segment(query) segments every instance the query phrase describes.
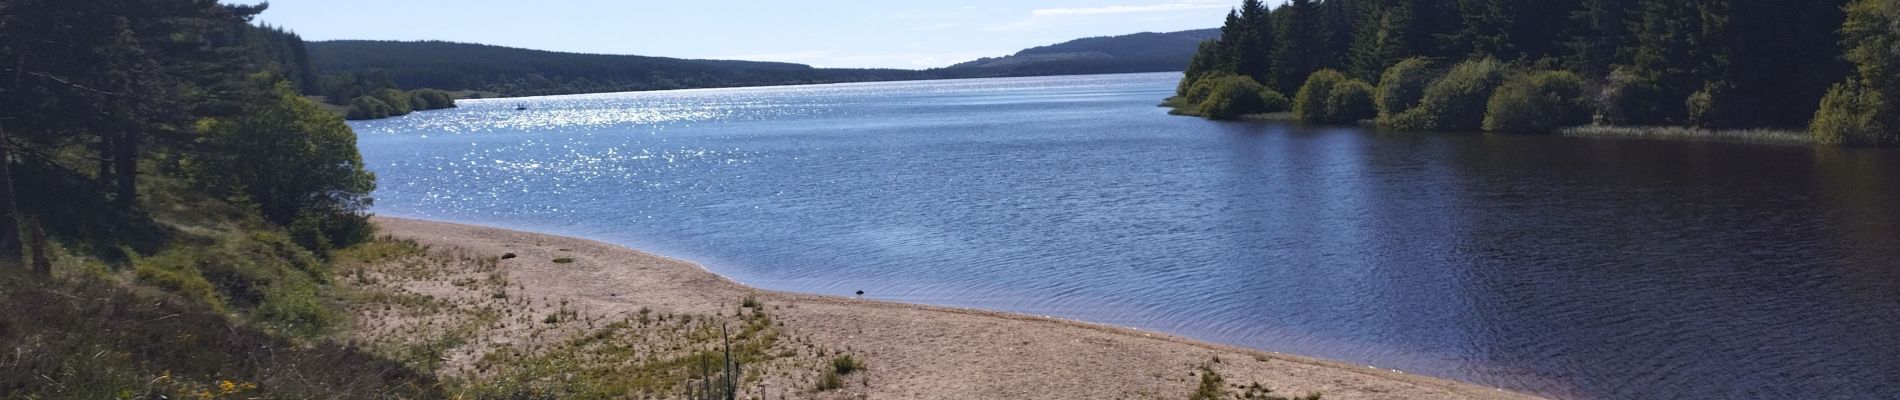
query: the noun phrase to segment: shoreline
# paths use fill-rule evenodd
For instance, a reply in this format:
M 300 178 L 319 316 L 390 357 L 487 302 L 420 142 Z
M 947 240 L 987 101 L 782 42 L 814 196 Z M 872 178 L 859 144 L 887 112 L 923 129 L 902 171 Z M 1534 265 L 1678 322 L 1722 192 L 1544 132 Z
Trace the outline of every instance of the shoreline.
M 1485 386 L 1341 362 L 1206 342 L 1169 334 L 1066 319 L 975 309 L 911 304 L 759 289 L 747 286 L 693 263 L 594 240 L 454 223 L 379 216 L 374 218 L 382 234 L 476 254 L 516 253 L 519 257 L 501 261 L 501 268 L 531 296 L 572 300 L 602 314 L 622 314 L 650 306 L 660 311 L 717 313 L 741 297 L 754 296 L 769 303 L 789 305 L 774 312 L 786 329 L 863 355 L 874 371 L 860 394 L 875 398 L 1185 398 L 1199 382 L 1194 374 L 1203 363 L 1215 362 L 1228 383 L 1241 385 L 1256 381 L 1283 395 L 1319 393 L 1330 399 L 1523 399 L 1536 397 Z M 568 263 L 552 262 L 555 258 L 570 258 Z

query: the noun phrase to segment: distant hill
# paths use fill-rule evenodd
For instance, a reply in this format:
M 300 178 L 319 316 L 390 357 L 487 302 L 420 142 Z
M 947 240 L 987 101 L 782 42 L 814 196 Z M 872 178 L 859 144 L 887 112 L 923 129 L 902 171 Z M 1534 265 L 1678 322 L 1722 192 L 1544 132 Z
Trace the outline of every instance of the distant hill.
M 569 53 L 439 41 L 317 41 L 304 43 L 310 61 L 331 83 L 338 82 L 412 88 L 494 92 L 509 96 L 523 96 L 724 87 L 933 79 L 1182 71 L 1202 41 L 1218 37 L 1218 29 L 1163 33 L 1141 33 L 1121 36 L 1088 38 L 1028 49 L 1009 56 L 983 59 L 931 70 L 867 69 L 828 69 L 793 63 L 686 59 L 646 56 Z M 335 79 L 344 74 L 350 79 Z
M 475 44 L 433 41 L 411 42 L 385 41 L 320 41 L 306 43 L 310 58 L 324 74 L 375 75 L 377 80 L 385 77 L 400 87 L 490 91 L 516 96 L 696 88 L 926 79 L 924 71 L 880 69 L 820 69 L 793 63 L 683 59 L 641 56 L 567 53 Z
M 992 71 L 991 75 L 1046 75 L 1181 71 L 1187 66 L 1201 42 L 1218 38 L 1219 29 L 1204 29 L 1166 33 L 1141 33 L 1117 36 L 1084 38 L 1058 44 L 1027 49 L 1010 56 L 980 59 L 951 66 L 951 70 L 983 69 Z

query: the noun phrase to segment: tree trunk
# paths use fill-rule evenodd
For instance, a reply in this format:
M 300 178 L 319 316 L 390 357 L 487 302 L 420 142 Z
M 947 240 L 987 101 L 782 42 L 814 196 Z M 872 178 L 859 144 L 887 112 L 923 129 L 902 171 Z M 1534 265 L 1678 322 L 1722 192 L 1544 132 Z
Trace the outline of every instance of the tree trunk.
M 17 205 L 15 199 L 10 168 L 10 153 L 4 128 L 0 128 L 0 267 L 23 267 L 23 254 L 19 216 Z
M 52 272 L 49 244 L 41 222 L 38 218 L 28 218 L 28 224 L 30 245 L 32 252 L 31 262 L 34 273 L 43 277 L 50 277 Z
M 116 206 L 123 211 L 130 211 L 136 206 L 138 173 L 137 168 L 138 141 L 136 134 L 128 132 L 119 135 L 113 146 L 114 158 L 113 156 L 117 194 L 115 198 Z

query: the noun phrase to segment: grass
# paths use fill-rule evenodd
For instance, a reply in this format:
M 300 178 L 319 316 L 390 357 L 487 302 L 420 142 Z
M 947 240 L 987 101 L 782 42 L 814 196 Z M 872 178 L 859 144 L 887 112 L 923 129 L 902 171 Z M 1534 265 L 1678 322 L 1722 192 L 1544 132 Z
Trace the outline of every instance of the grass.
M 1162 102 L 1158 106 L 1170 109 L 1169 114 L 1179 116 L 1205 117 L 1200 111 L 1198 105 L 1188 103 L 1184 97 L 1171 97 Z M 1298 122 L 1292 111 L 1240 115 L 1231 120 L 1235 121 L 1270 122 Z
M 1312 393 L 1302 396 L 1286 397 L 1273 394 L 1273 390 L 1262 385 L 1257 382 L 1246 385 L 1229 385 L 1224 377 L 1216 370 L 1215 365 L 1220 364 L 1220 360 L 1216 357 L 1212 362 L 1206 363 L 1198 367 L 1197 374 L 1200 378 L 1200 383 L 1190 395 L 1189 400 L 1224 400 L 1228 399 L 1249 400 L 1322 400 L 1321 393 Z
M 842 355 L 835 357 L 832 361 L 833 371 L 840 375 L 848 375 L 864 369 L 862 362 L 849 355 Z
M 302 343 L 234 320 L 204 304 L 168 293 L 125 286 L 121 283 L 88 276 L 68 276 L 49 281 L 0 271 L 0 302 L 13 310 L 0 315 L 0 345 L 11 349 L 0 356 L 0 385 L 9 397 L 40 398 L 445 398 L 433 376 L 346 345 L 325 341 Z
M 551 261 L 557 264 L 573 264 L 576 260 L 571 257 L 558 257 Z
M 1789 130 L 1759 129 L 1735 130 L 1717 130 L 1683 127 L 1639 127 L 1590 125 L 1560 129 L 1559 134 L 1569 137 L 1669 140 L 1704 141 L 1782 145 L 1799 145 L 1804 146 L 1817 144 L 1815 139 L 1806 132 Z

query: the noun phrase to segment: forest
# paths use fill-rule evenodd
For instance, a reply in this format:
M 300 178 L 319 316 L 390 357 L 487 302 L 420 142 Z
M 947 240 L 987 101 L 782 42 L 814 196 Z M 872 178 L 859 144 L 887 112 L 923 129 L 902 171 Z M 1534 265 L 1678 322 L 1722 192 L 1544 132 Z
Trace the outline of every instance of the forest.
M 340 117 L 299 94 L 317 79 L 290 34 L 249 23 L 264 6 L 224 5 L 215 0 L 0 0 L 0 302 L 10 308 L 0 321 L 0 397 L 37 398 L 298 398 L 439 397 L 430 376 L 348 346 L 316 340 L 343 320 L 327 302 L 328 262 L 334 251 L 371 239 L 373 228 L 366 213 L 376 181 L 359 156 L 355 135 Z
M 1899 61 L 1900 3 L 1884 0 L 1294 0 L 1273 9 L 1256 0 L 1247 0 L 1227 16 L 1219 38 L 1202 44 L 1170 104 L 1181 113 L 1226 119 L 1254 113 L 1292 111 L 1292 118 L 1311 123 L 1370 123 L 1397 130 L 1552 132 L 1560 128 L 1588 125 L 1807 130 L 1818 143 L 1869 146 L 1900 145 L 1893 129 L 1900 120 L 1887 97 L 1899 89 L 1887 67 Z
M 333 76 L 322 93 L 331 98 L 347 98 L 358 88 L 395 85 L 453 90 L 477 90 L 497 92 L 510 96 L 525 96 L 676 89 L 924 79 L 930 75 L 920 71 L 875 69 L 820 69 L 798 64 L 742 61 L 694 60 L 652 57 L 566 53 L 448 42 L 331 41 L 309 43 L 311 59 L 320 68 Z M 364 82 L 368 84 L 344 84 L 348 82 Z

